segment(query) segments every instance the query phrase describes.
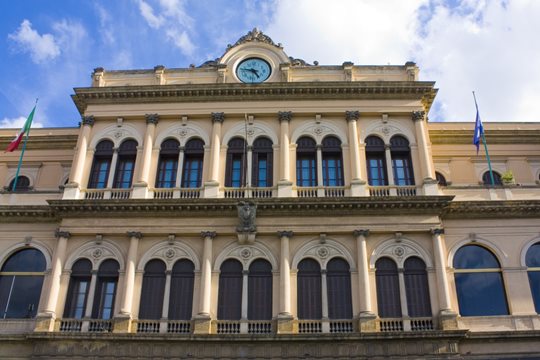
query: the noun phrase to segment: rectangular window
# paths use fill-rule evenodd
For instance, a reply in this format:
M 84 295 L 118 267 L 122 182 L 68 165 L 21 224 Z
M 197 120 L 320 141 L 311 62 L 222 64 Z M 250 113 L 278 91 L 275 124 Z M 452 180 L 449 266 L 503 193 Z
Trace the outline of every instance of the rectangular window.
M 118 162 L 116 177 L 115 181 L 114 188 L 121 188 L 125 189 L 131 187 L 134 167 L 135 163 L 135 159 L 131 158 L 127 158 L 125 159 L 119 159 Z
M 396 156 L 392 158 L 392 162 L 394 175 L 394 179 L 395 185 L 401 186 L 414 185 L 414 182 L 411 163 L 409 158 L 406 156 Z
M 297 186 L 317 186 L 316 179 L 316 172 L 315 159 L 306 157 L 307 158 L 297 158 Z
M 373 157 L 367 159 L 368 165 L 368 177 L 369 185 L 374 186 L 383 186 L 387 185 L 386 172 L 384 160 L 382 157 Z
M 257 182 L 254 186 L 261 187 L 266 187 L 268 186 L 267 177 L 267 162 L 266 158 L 259 157 L 258 162 L 258 173 Z
M 102 189 L 107 187 L 108 175 L 109 175 L 110 159 L 103 159 L 95 158 L 94 162 L 89 183 L 88 188 Z
M 201 186 L 202 174 L 202 160 L 200 157 L 196 157 L 190 158 L 186 157 L 183 170 L 183 177 L 182 188 L 197 188 Z
M 176 178 L 177 168 L 178 162 L 176 158 L 162 158 L 159 165 L 158 174 L 158 180 L 156 186 L 158 188 L 171 188 L 175 187 L 176 183 Z
M 328 157 L 323 159 L 323 186 L 343 186 L 342 166 L 342 162 L 340 158 L 334 157 Z
M 240 156 L 234 156 L 232 160 L 232 164 L 231 183 L 231 187 L 241 187 L 242 185 L 242 157 Z
M 116 280 L 111 281 L 104 281 L 102 284 L 101 298 L 99 312 L 98 318 L 102 319 L 111 319 L 113 315 L 114 302 L 116 286 Z

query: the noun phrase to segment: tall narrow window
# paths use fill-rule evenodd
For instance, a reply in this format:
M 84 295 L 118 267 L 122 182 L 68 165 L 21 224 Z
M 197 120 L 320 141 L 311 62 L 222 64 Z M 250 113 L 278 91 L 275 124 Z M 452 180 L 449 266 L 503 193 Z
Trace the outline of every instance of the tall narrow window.
M 31 248 L 27 248 L 18 251 L 10 256 L 3 265 L 0 272 L 0 304 L 1 318 L 32 318 L 36 315 L 42 288 L 44 275 L 46 268 L 46 261 L 44 256 L 39 250 Z
M 323 178 L 323 186 L 344 186 L 343 175 L 343 164 L 342 155 L 341 142 L 336 136 L 326 136 L 322 142 L 322 156 Z
M 396 263 L 391 259 L 383 257 L 383 258 L 378 259 L 375 265 L 376 269 L 376 278 L 377 298 L 379 318 L 398 318 L 402 317 L 402 312 L 400 298 L 400 293 L 398 271 Z
M 527 252 L 525 261 L 528 268 L 528 276 L 536 312 L 540 314 L 540 243 L 536 243 L 529 248 Z
M 161 145 L 158 166 L 158 171 L 156 179 L 156 188 L 172 188 L 176 186 L 176 181 L 178 165 L 179 149 L 180 143 L 174 139 L 167 139 Z
M 352 319 L 352 303 L 351 288 L 350 269 L 349 264 L 344 259 L 334 258 L 327 263 L 327 281 L 328 303 L 328 315 L 330 319 Z
M 246 166 L 245 157 L 247 149 L 245 140 L 239 137 L 235 137 L 229 141 L 228 146 L 227 154 L 226 171 L 225 186 L 236 188 L 245 186 L 245 182 Z
M 133 140 L 126 140 L 120 145 L 118 153 L 118 157 L 115 175 L 115 180 L 113 186 L 115 188 L 131 188 L 137 152 L 137 142 Z
M 107 187 L 107 183 L 113 154 L 113 149 L 114 145 L 112 141 L 106 140 L 101 140 L 97 145 L 95 150 L 93 162 L 88 185 L 88 188 L 102 189 Z
M 116 294 L 118 279 L 118 274 L 119 266 L 117 261 L 110 259 L 108 259 L 102 262 L 98 270 L 94 301 L 92 314 L 92 318 L 101 319 L 111 319 L 114 314 L 114 305 Z
M 156 259 L 148 262 L 145 267 L 144 272 L 141 293 L 141 299 L 139 311 L 139 319 L 160 319 L 162 315 L 163 298 L 165 287 L 165 275 L 166 267 L 164 262 Z
M 297 285 L 297 311 L 299 319 L 322 319 L 321 279 L 321 269 L 318 262 L 312 259 L 304 259 L 298 264 Z
M 404 264 L 404 277 L 408 311 L 408 315 L 411 317 L 432 317 L 428 281 L 425 262 L 417 257 L 409 257 Z
M 243 271 L 242 265 L 238 260 L 228 259 L 221 265 L 219 281 L 218 306 L 218 319 L 223 320 L 239 320 L 241 317 L 242 295 L 242 284 L 243 280 L 242 269 Z
M 483 173 L 482 179 L 484 186 L 493 186 L 491 179 L 490 173 L 491 172 L 487 171 Z M 501 176 L 498 172 L 492 170 L 494 183 L 495 186 L 499 186 L 502 185 L 502 181 Z
M 192 316 L 193 293 L 194 281 L 194 266 L 192 262 L 186 259 L 181 259 L 176 262 L 173 267 L 171 277 L 169 308 L 169 313 L 168 318 L 172 320 L 190 320 Z
M 317 160 L 316 151 L 316 142 L 310 138 L 305 136 L 298 139 L 297 143 L 296 164 L 297 182 L 297 186 L 304 186 L 308 187 L 317 186 L 317 168 L 316 164 Z
M 252 171 L 252 185 L 256 187 L 271 187 L 273 184 L 273 156 L 272 141 L 265 137 L 259 137 L 254 141 L 253 146 Z
M 17 186 L 15 187 L 15 191 L 21 191 L 21 192 L 30 190 L 30 181 L 28 177 L 21 175 L 17 177 Z M 9 187 L 9 191 L 13 191 L 16 179 L 15 178 L 10 182 Z
M 72 265 L 70 279 L 64 312 L 64 318 L 73 318 L 80 319 L 84 317 L 85 315 L 87 300 L 91 279 L 92 263 L 87 259 L 79 259 Z
M 460 316 L 477 316 L 508 315 L 508 308 L 500 266 L 498 261 L 494 255 L 488 250 L 483 247 L 476 245 L 467 245 L 462 247 L 456 252 L 453 263 L 455 270 L 455 278 L 456 288 L 460 312 Z
M 385 155 L 385 145 L 383 140 L 375 136 L 370 136 L 365 139 L 366 145 L 366 157 L 368 177 L 368 183 L 372 186 L 383 186 L 388 185 Z
M 414 185 L 414 178 L 411 159 L 410 153 L 409 142 L 407 139 L 402 136 L 397 135 L 392 137 L 390 141 L 391 149 L 392 165 L 395 185 L 401 186 Z
M 185 144 L 184 159 L 183 170 L 181 187 L 186 188 L 197 188 L 201 187 L 203 166 L 204 148 L 204 142 L 199 139 L 191 139 Z
M 248 283 L 248 320 L 270 320 L 272 317 L 272 269 L 270 264 L 268 261 L 261 259 L 257 259 L 251 263 L 249 268 Z

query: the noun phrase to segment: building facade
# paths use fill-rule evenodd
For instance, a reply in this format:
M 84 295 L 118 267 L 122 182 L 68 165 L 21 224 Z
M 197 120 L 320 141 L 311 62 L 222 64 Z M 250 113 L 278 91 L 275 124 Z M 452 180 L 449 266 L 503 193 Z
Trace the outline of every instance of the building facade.
M 188 68 L 116 71 L 94 69 L 91 87 L 75 88 L 73 99 L 83 118 L 78 128 L 32 130 L 16 190 L 12 191 L 19 152 L 0 155 L 0 196 L 0 357 L 18 358 L 222 358 L 523 358 L 539 356 L 540 346 L 540 123 L 485 123 L 496 184 L 492 185 L 484 155 L 475 153 L 472 124 L 428 122 L 427 114 L 437 92 L 434 82 L 418 81 L 418 68 L 413 62 L 398 66 L 320 65 L 289 57 L 281 46 L 255 28 L 226 49 L 221 58 Z M 14 131 L 1 130 L 0 145 L 6 147 Z

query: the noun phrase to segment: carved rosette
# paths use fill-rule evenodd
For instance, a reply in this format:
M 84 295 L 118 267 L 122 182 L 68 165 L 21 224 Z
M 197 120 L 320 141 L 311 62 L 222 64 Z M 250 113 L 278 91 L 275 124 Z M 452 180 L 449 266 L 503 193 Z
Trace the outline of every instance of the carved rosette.
M 406 243 L 401 242 L 399 243 L 394 243 L 387 247 L 380 253 L 380 257 L 387 256 L 395 260 L 399 267 L 403 267 L 404 260 L 411 256 L 416 256 L 422 259 L 422 255 L 414 248 Z
M 145 114 L 146 122 L 148 124 L 152 124 L 157 125 L 159 121 L 159 115 L 157 114 Z
M 317 258 L 321 260 L 321 262 L 325 262 L 334 257 L 337 256 L 344 258 L 348 257 L 338 249 L 330 245 L 326 244 L 320 244 L 311 248 L 305 252 L 304 257 L 310 257 Z
M 292 114 L 293 115 L 291 111 L 279 111 L 278 114 L 278 118 L 280 122 L 283 121 L 285 121 L 290 122 L 292 118 Z
M 242 262 L 245 266 L 254 259 L 258 258 L 262 258 L 266 259 L 266 255 L 259 249 L 253 246 L 240 246 L 242 247 L 237 247 L 233 249 L 229 252 L 225 258 L 235 258 Z
M 223 123 L 225 119 L 225 115 L 224 112 L 212 112 L 211 114 L 212 122 L 214 123 L 216 122 Z
M 108 248 L 101 246 L 94 246 L 87 249 L 80 254 L 79 257 L 84 258 L 90 259 L 94 261 L 98 261 L 102 259 L 108 258 L 112 258 L 114 259 L 116 258 L 112 251 L 111 252 Z
M 358 111 L 346 111 L 345 114 L 346 120 L 349 121 L 355 121 L 359 120 L 360 114 L 360 112 Z
M 81 119 L 81 123 L 84 127 L 84 125 L 90 126 L 93 126 L 95 122 L 95 118 L 93 115 L 89 115 L 87 116 L 82 116 Z
M 415 121 L 425 120 L 425 111 L 413 111 L 412 114 L 412 120 Z

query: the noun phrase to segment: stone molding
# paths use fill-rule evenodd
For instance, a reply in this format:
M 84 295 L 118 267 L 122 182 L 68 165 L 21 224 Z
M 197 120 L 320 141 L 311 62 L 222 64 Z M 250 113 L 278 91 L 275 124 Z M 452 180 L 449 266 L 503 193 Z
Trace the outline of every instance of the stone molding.
M 272 39 L 257 28 L 250 31 L 245 35 L 239 38 L 234 45 L 227 45 L 227 51 L 235 47 L 245 43 L 252 42 L 261 42 L 281 49 L 282 47 L 280 43 L 276 44 Z

